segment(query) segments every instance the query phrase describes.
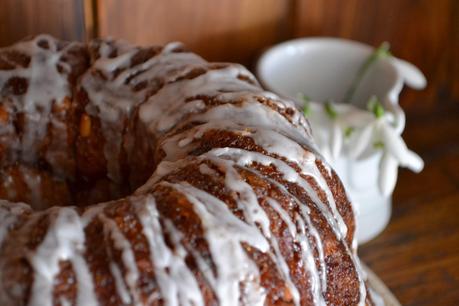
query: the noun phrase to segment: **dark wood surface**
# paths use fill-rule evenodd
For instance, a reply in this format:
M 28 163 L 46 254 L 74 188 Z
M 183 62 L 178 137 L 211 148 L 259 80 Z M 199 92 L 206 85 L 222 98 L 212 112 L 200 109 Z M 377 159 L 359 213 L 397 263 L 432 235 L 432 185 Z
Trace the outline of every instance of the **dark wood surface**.
M 359 253 L 363 261 L 386 283 L 403 305 L 459 305 L 459 107 L 458 103 L 449 105 L 443 113 L 425 116 L 408 114 L 408 124 L 405 134 L 409 146 L 421 154 L 426 163 L 425 169 L 419 174 L 414 174 L 408 171 L 401 171 L 393 199 L 393 216 L 387 229 L 378 237 L 360 248 Z
M 391 45 L 391 50 L 395 55 L 416 65 L 428 76 L 429 82 L 428 87 L 422 92 L 410 91 L 406 93 L 401 105 L 406 109 L 429 113 L 446 100 L 454 99 L 457 103 L 459 99 L 459 0 L 382 0 L 297 0 L 297 8 L 294 15 L 293 36 L 297 37 L 310 36 L 336 36 L 361 41 L 376 46 L 387 40 Z
M 9 45 L 25 37 L 45 33 L 53 35 L 61 39 L 72 40 L 83 40 L 85 36 L 84 25 L 84 13 L 83 0 L 0 0 L 0 47 Z
M 411 91 L 405 94 L 402 105 L 405 109 L 431 114 L 444 101 L 459 101 L 459 1 L 455 0 L 308 0 L 152 0 L 33 0 L 0 0 L 0 46 L 5 46 L 26 36 L 44 32 L 52 34 L 62 39 L 81 40 L 96 36 L 111 36 L 124 39 L 139 44 L 159 44 L 174 40 L 183 41 L 193 50 L 210 60 L 241 62 L 246 65 L 251 64 L 259 53 L 270 45 L 291 38 L 309 36 L 335 36 L 357 40 L 373 45 L 378 45 L 383 41 L 389 41 L 394 54 L 415 64 L 428 76 L 429 84 L 424 92 Z
M 0 46 L 5 46 L 26 36 L 43 32 L 50 33 L 62 39 L 83 40 L 88 37 L 108 35 L 141 44 L 156 44 L 179 39 L 210 60 L 235 61 L 250 65 L 263 49 L 274 43 L 291 38 L 307 36 L 335 36 L 358 40 L 374 45 L 389 40 L 394 54 L 415 64 L 426 74 L 429 84 L 425 91 L 404 90 L 400 103 L 407 112 L 407 127 L 404 135 L 410 148 L 420 153 L 426 163 L 424 171 L 418 175 L 402 169 L 393 199 L 393 216 L 387 229 L 379 237 L 360 248 L 361 258 L 378 274 L 404 305 L 459 305 L 459 1 L 455 0 L 257 0 L 134 0 L 33 0 L 0 0 Z
M 290 1 L 268 0 L 221 0 L 217 1 L 209 0 L 157 0 L 153 1 L 145 0 L 136 1 L 134 6 L 132 1 L 118 0 L 98 1 L 97 12 L 99 23 L 98 31 L 100 36 L 110 36 L 123 38 L 141 44 L 161 44 L 173 41 L 182 41 L 191 49 L 210 60 L 222 60 L 249 63 L 261 49 L 285 38 L 285 22 L 290 6 Z
M 420 93 L 413 91 L 407 92 L 402 102 L 403 108 L 429 113 L 435 109 L 441 101 L 452 100 L 459 101 L 459 83 L 457 79 L 459 72 L 459 0 L 345 0 L 192 0 L 138 0 L 134 1 L 118 0 L 97 1 L 98 36 L 120 37 L 139 44 L 164 43 L 173 40 L 183 41 L 192 49 L 211 61 L 237 61 L 249 66 L 263 49 L 274 43 L 296 37 L 315 36 L 334 36 L 358 40 L 375 46 L 384 41 L 389 41 L 394 54 L 415 64 L 429 77 L 429 84 L 426 90 Z

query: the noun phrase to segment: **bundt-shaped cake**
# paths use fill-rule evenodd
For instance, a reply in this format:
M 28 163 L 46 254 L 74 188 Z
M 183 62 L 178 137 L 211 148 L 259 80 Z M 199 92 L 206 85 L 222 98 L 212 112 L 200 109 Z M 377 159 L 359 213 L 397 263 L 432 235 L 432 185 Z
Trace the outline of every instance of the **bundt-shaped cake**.
M 61 42 L 45 34 L 0 50 L 0 199 L 0 278 L 0 305 L 62 306 L 125 305 L 247 305 L 372 305 L 356 253 L 354 216 L 351 205 L 338 177 L 316 151 L 307 121 L 292 103 L 262 89 L 249 71 L 237 64 L 209 63 L 175 43 L 160 47 L 138 47 L 114 40 L 94 40 L 88 44 Z

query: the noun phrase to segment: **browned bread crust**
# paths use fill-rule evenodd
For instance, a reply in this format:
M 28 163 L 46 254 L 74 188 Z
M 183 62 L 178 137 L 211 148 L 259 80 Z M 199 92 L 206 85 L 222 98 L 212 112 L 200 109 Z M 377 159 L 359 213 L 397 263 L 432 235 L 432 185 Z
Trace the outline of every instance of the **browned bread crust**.
M 95 40 L 88 45 L 60 42 L 49 36 L 43 35 L 0 50 L 0 199 L 0 236 L 0 305 L 250 305 L 372 305 L 357 258 L 354 240 L 355 224 L 353 211 L 339 178 L 316 151 L 308 124 L 292 103 L 262 90 L 251 73 L 239 65 L 209 63 L 177 44 L 143 48 L 112 40 Z

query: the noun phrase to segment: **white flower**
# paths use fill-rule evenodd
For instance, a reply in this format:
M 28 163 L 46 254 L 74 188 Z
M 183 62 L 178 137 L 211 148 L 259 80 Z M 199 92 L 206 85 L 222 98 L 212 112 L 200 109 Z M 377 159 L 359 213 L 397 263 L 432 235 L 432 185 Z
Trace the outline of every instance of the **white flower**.
M 420 172 L 423 168 L 424 164 L 421 158 L 415 153 L 408 149 L 403 139 L 393 126 L 394 118 L 392 113 L 386 112 L 375 96 L 370 101 L 369 105 L 370 111 L 363 110 L 348 104 L 316 103 L 307 101 L 304 112 L 310 122 L 313 129 L 314 138 L 325 160 L 336 161 L 340 155 L 344 155 L 353 160 L 363 159 L 382 151 L 379 165 L 378 186 L 381 193 L 386 197 L 391 194 L 396 184 L 399 166 L 406 167 L 416 172 Z
M 380 172 L 378 180 L 378 185 L 379 189 L 384 196 L 390 195 L 394 188 L 397 180 L 398 170 L 398 163 L 396 159 L 391 155 L 386 152 L 384 152 L 380 162 L 379 169 L 380 167 Z
M 380 162 L 379 169 L 378 185 L 381 192 L 385 197 L 391 194 L 395 186 L 398 170 L 398 166 L 406 167 L 416 172 L 420 172 L 423 168 L 424 164 L 422 159 L 415 153 L 408 149 L 403 139 L 396 131 L 392 125 L 389 114 L 385 114 L 377 118 L 375 117 L 373 121 L 356 133 L 355 137 L 352 138 L 349 144 L 349 157 L 356 159 L 361 158 L 369 154 L 373 154 L 378 150 L 382 150 L 383 154 Z
M 310 103 L 310 111 L 311 115 L 307 117 L 313 128 L 314 138 L 324 158 L 328 160 L 337 159 L 341 153 L 344 141 L 344 132 L 343 123 L 340 115 L 336 109 L 334 104 L 328 103 L 324 104 L 320 103 Z

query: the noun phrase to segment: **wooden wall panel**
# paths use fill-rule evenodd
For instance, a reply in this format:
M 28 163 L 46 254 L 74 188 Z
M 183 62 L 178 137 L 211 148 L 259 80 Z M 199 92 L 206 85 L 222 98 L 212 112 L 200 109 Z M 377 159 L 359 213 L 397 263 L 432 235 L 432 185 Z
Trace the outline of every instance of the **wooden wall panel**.
M 5 46 L 17 41 L 27 36 L 34 35 L 41 33 L 48 33 L 62 39 L 73 40 L 84 40 L 84 23 L 83 0 L 0 0 L 0 46 Z
M 420 112 L 424 113 L 441 110 L 447 104 L 451 104 L 459 101 L 459 1 L 453 0 L 421 0 L 417 1 L 399 0 L 370 1 L 366 0 L 297 0 L 293 36 L 297 37 L 308 36 L 335 36 L 357 40 L 377 46 L 383 41 L 389 41 L 394 54 L 415 64 L 425 73 L 428 79 L 428 88 L 420 92 L 409 90 L 405 90 L 402 102 L 403 106 L 413 112 Z M 443 104 L 438 109 L 439 101 Z
M 252 64 L 261 50 L 280 41 L 295 37 L 312 36 L 335 36 L 358 40 L 375 46 L 386 40 L 392 44 L 392 50 L 395 55 L 414 63 L 426 74 L 429 82 L 428 88 L 424 91 L 404 90 L 401 104 L 411 112 L 426 114 L 455 110 L 459 102 L 459 1 L 453 0 L 383 0 L 168 0 L 0 0 L 0 46 L 7 45 L 25 36 L 45 32 L 50 33 L 60 38 L 83 40 L 85 36 L 84 24 L 86 12 L 86 26 L 93 24 L 86 36 L 111 36 L 125 39 L 138 44 L 160 44 L 174 40 L 182 41 L 209 60 L 234 61 L 248 65 Z
M 182 41 L 190 48 L 210 60 L 224 60 L 237 61 L 248 64 L 261 49 L 287 37 L 288 17 L 290 1 L 268 0 L 174 0 L 158 0 L 154 1 L 146 0 L 129 1 L 121 0 L 98 1 L 99 36 L 120 37 L 139 44 L 160 44 L 174 40 Z

